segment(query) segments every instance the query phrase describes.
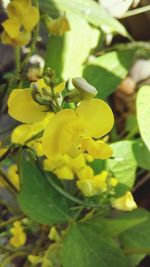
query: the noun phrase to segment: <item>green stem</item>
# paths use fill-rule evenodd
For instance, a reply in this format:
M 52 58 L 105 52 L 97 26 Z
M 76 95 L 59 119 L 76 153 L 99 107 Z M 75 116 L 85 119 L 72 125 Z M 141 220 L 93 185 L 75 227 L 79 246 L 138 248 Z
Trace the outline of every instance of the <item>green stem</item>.
M 18 190 L 14 185 L 9 179 L 2 169 L 0 169 L 0 175 L 1 177 L 4 181 L 9 187 L 13 193 L 18 193 L 19 191 Z
M 89 207 L 101 208 L 101 206 L 94 203 L 89 203 L 81 200 L 75 197 L 67 192 L 62 188 L 57 185 L 59 184 L 57 184 L 52 180 L 54 179 L 49 178 L 47 174 L 46 175 L 47 179 L 50 184 L 61 194 L 67 198 L 75 203 L 77 203 L 81 205 L 82 206 L 90 208 Z
M 22 251 L 20 251 L 13 254 L 14 255 L 9 256 L 1 263 L 1 267 L 7 267 L 9 263 L 10 263 L 15 259 L 18 257 L 23 256 L 24 256 L 29 252 Z
M 21 70 L 20 61 L 20 49 L 21 48 L 17 47 L 15 49 L 15 56 L 16 70 L 16 79 L 18 80 L 20 76 L 20 68 Z
M 135 186 L 132 191 L 133 192 L 137 191 L 140 187 L 150 179 L 150 172 L 148 172 L 143 178 L 139 180 L 139 181 Z
M 126 13 L 125 14 L 122 18 L 125 18 L 136 15 L 150 11 L 150 5 L 148 5 L 146 6 L 132 10 L 131 10 Z
M 54 92 L 54 88 L 51 88 L 51 90 L 52 96 L 56 106 L 57 110 L 58 113 L 61 109 L 58 102 L 57 97 L 56 97 Z
M 6 226 L 15 222 L 16 221 L 21 220 L 26 217 L 23 213 L 22 215 L 19 215 L 14 217 L 7 221 L 0 224 L 0 228 L 6 227 Z
M 13 252 L 13 250 L 8 248 L 5 247 L 7 246 L 4 246 L 0 245 L 0 250 L 4 252 L 11 253 Z

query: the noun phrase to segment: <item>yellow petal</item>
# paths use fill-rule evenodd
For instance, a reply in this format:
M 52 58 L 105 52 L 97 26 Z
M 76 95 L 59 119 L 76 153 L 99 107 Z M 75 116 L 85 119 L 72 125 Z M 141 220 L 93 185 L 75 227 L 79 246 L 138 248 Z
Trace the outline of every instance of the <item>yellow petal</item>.
M 93 158 L 98 159 L 107 159 L 112 156 L 112 154 L 113 152 L 111 147 L 104 142 L 102 141 L 96 141 L 89 137 L 90 138 L 86 137 L 88 138 L 83 138 L 81 141 L 81 147 L 83 150 L 89 152 L 87 153 L 93 157 Z
M 70 180 L 74 179 L 74 175 L 70 168 L 66 166 L 65 166 L 61 168 L 60 168 L 55 171 L 55 173 L 59 179 L 64 180 Z
M 26 31 L 30 32 L 37 24 L 39 20 L 39 12 L 37 8 L 35 7 L 31 7 L 27 10 L 29 11 L 24 15 L 22 19 L 22 23 Z
M 40 139 L 36 139 L 36 140 L 28 142 L 27 146 L 33 149 L 38 157 L 42 157 L 44 154 L 43 155 L 43 150 L 42 143 Z
M 80 180 L 84 180 L 91 179 L 94 177 L 94 173 L 92 168 L 89 166 L 85 166 L 84 168 L 78 171 L 77 175 Z
M 17 88 L 17 90 L 18 91 L 14 92 L 16 89 L 15 88 L 12 94 L 10 96 L 8 102 L 8 111 L 10 116 L 19 121 L 26 123 L 32 123 L 40 121 L 44 119 L 46 115 L 45 108 L 44 106 L 41 106 L 36 103 L 32 98 L 30 89 L 23 89 L 19 92 Z
M 19 33 L 19 35 L 15 38 L 14 39 L 10 38 L 8 34 L 4 31 L 1 35 L 1 39 L 4 44 L 8 44 L 14 46 L 19 46 L 26 45 L 30 40 L 31 34 L 27 32 L 24 31 Z
M 107 181 L 108 173 L 107 171 L 103 171 L 99 174 L 94 176 L 95 186 L 96 184 L 96 189 L 100 192 L 105 192 L 107 189 Z
M 33 134 L 31 130 L 32 130 L 32 126 L 29 124 L 22 124 L 24 125 L 20 125 L 15 128 L 12 133 L 11 137 L 11 141 L 12 143 L 17 144 L 24 145 L 27 140 L 31 138 Z
M 21 31 L 17 37 L 13 39 L 12 40 L 14 46 L 20 46 L 27 45 L 29 42 L 31 38 L 31 33 L 25 31 Z
M 66 85 L 66 82 L 65 81 L 59 84 L 54 88 L 54 92 L 55 94 L 60 93 L 63 91 Z
M 86 166 L 86 163 L 85 158 L 83 154 L 81 154 L 75 158 L 71 159 L 73 158 L 70 159 L 69 165 L 73 171 L 73 172 L 77 174 L 78 171 Z
M 77 185 L 79 189 L 80 189 L 84 196 L 85 195 L 86 197 L 90 197 L 93 196 L 97 194 L 97 190 L 95 188 L 95 182 L 93 180 L 89 179 L 84 179 L 86 180 L 81 180 L 77 181 Z
M 82 101 L 78 107 L 76 111 L 79 116 L 79 117 L 83 122 L 86 129 L 85 135 L 88 136 L 95 137 L 95 138 L 104 136 L 105 135 L 112 129 L 114 121 L 114 117 L 111 109 L 107 103 L 99 99 L 93 98 L 90 99 Z
M 47 83 L 45 83 L 43 78 L 42 78 L 40 79 L 36 82 L 36 84 L 38 89 L 40 93 L 42 93 L 42 89 L 45 88 L 49 88 L 48 84 L 47 86 L 46 84 Z
M 22 17 L 25 12 L 27 12 L 27 11 L 31 6 L 31 0 L 13 0 L 15 1 L 11 1 L 8 6 L 7 9 L 7 10 L 9 17 L 11 17 L 12 18 L 17 16 L 18 17 Z
M 10 38 L 14 39 L 15 38 L 19 35 L 20 31 L 21 24 L 19 19 L 18 18 L 14 18 L 12 19 L 8 19 L 3 22 L 2 25 L 4 29 Z
M 55 227 L 53 227 L 55 226 L 51 227 L 50 232 L 48 236 L 50 240 L 56 241 L 56 242 L 61 240 L 59 233 Z
M 35 135 L 41 132 L 47 125 L 53 116 L 53 114 L 47 114 L 45 118 L 41 121 L 36 123 L 30 124 L 23 124 L 16 127 L 13 131 L 11 135 L 11 142 L 15 144 L 24 145 L 26 142 L 28 140 Z M 34 144 L 30 142 L 28 145 L 38 149 L 39 146 L 39 150 L 41 150 L 39 142 L 34 143 Z M 38 141 L 37 138 L 36 140 Z M 17 89 L 16 90 L 17 92 Z
M 45 21 L 46 23 L 46 25 L 48 29 L 53 35 L 57 35 L 62 36 L 66 31 L 70 31 L 70 27 L 68 19 L 64 16 L 62 16 L 56 19 L 52 19 L 47 17 Z
M 113 200 L 112 203 L 112 207 L 119 210 L 124 211 L 131 211 L 137 208 L 137 206 L 131 193 L 132 192 L 126 192 L 124 195 L 119 198 Z
M 67 127 L 70 121 L 73 121 L 77 119 L 75 111 L 66 109 L 61 111 L 54 116 L 48 125 L 44 132 L 43 139 L 43 150 L 45 155 L 49 158 L 58 158 L 63 155 L 68 151 L 70 147 L 73 142 L 73 135 L 72 130 L 68 127 Z
M 114 177 L 111 177 L 110 179 L 110 183 L 112 187 L 116 187 L 118 183 L 118 179 Z

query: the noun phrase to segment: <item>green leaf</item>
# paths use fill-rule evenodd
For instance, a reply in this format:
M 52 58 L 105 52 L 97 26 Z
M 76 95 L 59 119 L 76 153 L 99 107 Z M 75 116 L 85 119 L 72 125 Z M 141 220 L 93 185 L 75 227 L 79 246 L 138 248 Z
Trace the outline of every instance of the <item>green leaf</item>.
M 135 226 L 140 224 L 148 219 L 150 215 L 148 214 L 150 213 L 143 209 L 138 209 L 128 212 L 121 212 L 118 214 L 114 214 L 114 218 L 102 218 L 102 216 L 91 217 L 93 218 L 86 221 L 87 224 L 92 224 L 93 228 L 94 226 L 95 231 L 102 232 L 101 235 L 102 236 L 103 234 L 104 238 L 106 235 L 110 237 L 115 237 L 115 238 L 127 230 Z
M 21 209 L 31 218 L 36 221 L 43 224 L 49 224 L 49 225 L 57 223 L 64 223 L 68 221 L 69 217 L 68 213 L 68 209 L 66 199 L 59 194 L 48 182 L 44 174 L 38 166 L 37 163 L 30 152 L 22 152 L 20 159 L 19 171 L 21 180 L 21 190 L 18 198 Z
M 130 263 L 131 266 L 137 266 L 137 264 L 143 259 L 146 254 L 150 254 L 150 214 L 148 211 L 147 213 L 147 220 L 144 221 L 144 222 L 129 229 L 120 235 L 120 241 L 124 250 L 128 256 Z
M 150 215 L 149 216 L 149 212 L 148 212 L 143 209 L 137 209 L 130 212 L 122 213 L 121 215 L 113 219 L 107 219 L 105 225 L 109 234 L 109 235 L 114 236 L 114 237 L 119 235 L 133 227 L 134 227 L 142 223 L 148 219 Z
M 139 224 L 131 228 L 126 231 L 120 236 L 125 248 L 129 250 L 130 249 L 140 248 L 144 250 L 144 248 L 149 250 L 150 252 L 150 226 L 149 228 L 150 222 L 150 213 L 145 211 L 142 211 L 141 215 L 139 214 L 141 217 L 146 216 L 146 220 L 145 220 Z M 137 254 L 138 253 L 141 251 L 137 250 Z M 136 250 L 135 253 L 136 255 Z M 143 254 L 143 251 L 142 252 Z
M 137 104 L 136 102 L 137 108 L 137 118 L 139 126 L 141 136 L 144 142 L 150 151 L 150 86 L 148 85 L 143 85 L 139 90 L 137 96 Z
M 70 31 L 65 33 L 62 37 L 55 36 L 51 36 L 48 41 L 47 52 L 45 59 L 46 59 L 46 66 L 53 68 L 56 72 L 58 76 L 66 80 L 73 77 L 77 76 L 81 76 L 83 67 L 82 65 L 87 58 L 89 54 L 90 50 L 96 46 L 98 41 L 100 32 L 92 27 L 81 17 L 71 12 L 67 12 L 67 17 L 69 21 L 71 29 Z
M 112 144 L 113 153 L 113 157 L 115 158 L 107 160 L 107 166 L 108 170 L 112 172 L 114 176 L 118 179 L 120 183 L 125 185 L 129 187 L 127 188 L 132 188 L 133 185 L 135 180 L 135 174 L 137 166 L 132 147 L 133 144 L 132 141 L 120 141 L 118 142 Z
M 134 52 L 133 50 L 124 50 L 117 52 L 111 52 L 107 53 L 104 55 L 97 57 L 90 61 L 88 65 L 85 66 L 83 73 L 84 78 L 90 83 L 94 86 L 95 86 L 98 91 L 98 93 L 97 97 L 104 99 L 116 90 L 117 87 L 120 83 L 126 76 L 131 65 L 133 60 Z
M 133 150 L 135 158 L 137 162 L 137 165 L 142 168 L 146 170 L 150 170 L 150 152 L 144 143 L 141 139 L 139 139 L 133 142 Z
M 78 15 L 78 17 L 82 17 L 90 23 L 91 23 L 96 26 L 101 26 L 105 25 L 109 27 L 111 31 L 118 33 L 124 36 L 129 37 L 129 35 L 126 30 L 124 26 L 103 9 L 101 5 L 97 3 L 92 0 L 70 0 L 72 1 L 64 0 L 52 0 L 54 1 L 48 0 L 41 0 L 41 9 L 46 12 L 50 12 L 51 9 L 54 5 L 56 10 L 61 10 L 61 12 L 66 12 L 70 11 Z
M 122 252 L 115 244 L 111 239 L 106 236 L 104 237 L 101 231 L 98 230 L 94 225 L 85 223 L 75 224 L 71 226 L 66 237 L 64 241 L 62 252 L 62 262 L 64 267 L 102 267 L 110 267 L 110 266 L 114 267 L 118 266 L 125 267 L 129 267 L 126 259 Z

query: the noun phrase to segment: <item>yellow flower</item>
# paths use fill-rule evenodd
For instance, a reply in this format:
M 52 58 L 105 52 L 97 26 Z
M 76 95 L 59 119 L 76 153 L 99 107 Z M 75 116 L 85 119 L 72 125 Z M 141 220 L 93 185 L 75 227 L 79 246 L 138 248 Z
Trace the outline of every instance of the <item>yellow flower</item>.
M 30 39 L 30 33 L 34 27 L 35 27 L 39 20 L 39 12 L 37 8 L 33 6 L 32 5 L 32 1 L 30 0 L 12 0 L 9 4 L 7 8 L 8 15 L 8 19 L 5 20 L 2 24 L 4 31 L 2 34 L 2 42 L 9 44 L 16 45 L 20 45 L 18 46 L 24 45 L 28 43 Z
M 92 143 L 96 143 L 93 138 L 99 138 L 107 134 L 111 129 L 113 125 L 114 121 L 113 113 L 107 103 L 101 100 L 94 98 L 90 98 L 92 99 L 83 100 L 77 108 L 76 110 L 71 110 L 67 109 L 59 112 L 54 116 L 46 128 L 43 135 L 43 150 L 45 155 L 50 158 L 58 158 L 66 153 L 72 157 L 76 157 L 78 155 L 83 152 L 91 152 L 90 145 L 92 144 L 87 142 L 86 146 L 87 147 L 83 146 L 84 138 L 89 138 L 88 141 L 92 140 Z M 96 149 L 96 153 L 92 153 L 91 157 L 92 156 L 98 158 L 103 159 L 105 153 L 98 154 Z M 99 143 L 99 150 L 104 149 L 106 150 L 107 157 L 111 155 L 112 151 L 108 153 L 108 149 L 105 148 L 103 144 Z
M 24 232 L 20 221 L 16 221 L 13 225 L 14 226 L 10 229 L 10 233 L 11 231 L 12 236 L 9 241 L 9 244 L 16 248 L 23 246 L 26 242 L 26 233 Z
M 49 235 L 48 234 L 49 239 L 57 242 L 58 241 L 59 243 L 60 239 L 60 236 L 56 228 L 54 226 L 52 227 L 51 227 Z
M 79 105 L 76 110 L 66 109 L 59 112 L 53 117 L 45 128 L 42 140 L 43 152 L 49 159 L 58 159 L 64 155 L 67 154 L 72 157 L 76 157 L 80 154 L 85 152 L 94 158 L 103 159 L 109 158 L 112 154 L 112 149 L 107 144 L 102 141 L 95 141 L 94 138 L 100 138 L 107 134 L 112 128 L 114 121 L 113 113 L 107 103 L 99 99 L 91 98 L 82 101 Z M 51 100 L 42 98 L 42 97 L 46 97 L 49 92 L 50 88 L 45 84 L 43 79 L 41 79 L 34 84 L 35 89 L 34 93 L 39 95 L 33 95 L 33 92 L 31 88 L 23 89 L 14 89 L 8 100 L 8 112 L 15 119 L 25 123 L 35 123 L 44 120 L 44 119 L 49 111 L 46 103 L 40 103 L 37 101 L 48 101 L 49 106 Z M 64 82 L 54 88 L 54 92 L 61 92 L 65 86 Z
M 117 179 L 113 177 L 109 177 L 109 175 L 107 171 L 102 171 L 100 174 L 94 175 L 93 169 L 91 167 L 87 166 L 86 167 L 80 170 L 77 175 L 78 179 L 77 184 L 78 187 L 85 196 L 89 197 L 93 196 L 97 194 L 106 192 L 109 188 L 109 186 L 115 187 L 117 185 L 118 181 Z
M 70 27 L 69 22 L 65 15 L 61 16 L 56 19 L 53 19 L 47 16 L 45 17 L 45 21 L 48 31 L 54 35 L 62 36 L 65 32 L 70 31 Z
M 77 174 L 79 170 L 86 166 L 86 162 L 83 154 L 80 154 L 79 156 L 73 159 L 67 155 L 65 155 L 60 158 L 56 160 L 49 159 L 45 159 L 43 162 L 44 168 L 46 171 L 51 171 L 56 174 L 59 179 L 71 180 L 73 179 L 75 174 Z
M 122 196 L 118 198 L 113 200 L 112 203 L 112 207 L 119 210 L 124 211 L 131 211 L 137 208 L 137 206 L 135 202 L 131 192 L 127 191 L 129 192 L 127 192 Z
M 18 190 L 20 187 L 20 181 L 18 171 L 17 166 L 18 165 L 14 164 L 12 165 L 8 168 L 8 172 L 7 173 L 8 177 Z

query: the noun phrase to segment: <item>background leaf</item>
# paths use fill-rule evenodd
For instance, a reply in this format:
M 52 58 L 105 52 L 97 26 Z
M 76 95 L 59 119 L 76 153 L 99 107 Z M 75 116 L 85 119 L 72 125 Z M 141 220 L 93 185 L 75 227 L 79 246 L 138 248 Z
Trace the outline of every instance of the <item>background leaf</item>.
M 66 12 L 70 11 L 77 14 L 78 16 L 82 17 L 90 23 L 91 23 L 96 26 L 100 26 L 104 25 L 110 28 L 110 30 L 116 33 L 118 33 L 126 37 L 130 37 L 126 30 L 124 26 L 103 9 L 101 5 L 91 0 L 70 0 L 72 1 L 64 0 L 41 0 L 41 8 L 44 12 L 48 13 L 51 9 L 51 5 L 56 8 L 54 9 L 57 10 L 61 10 L 61 12 Z
M 148 215 L 146 220 L 143 222 L 129 229 L 120 235 L 120 241 L 124 250 L 126 251 L 130 262 L 130 266 L 131 266 L 135 267 L 142 259 L 145 255 L 150 253 L 150 215 Z
M 70 31 L 65 33 L 62 37 L 54 36 L 50 36 L 48 41 L 47 52 L 45 59 L 46 61 L 46 66 L 53 68 L 56 72 L 58 76 L 63 78 L 65 80 L 77 76 L 81 76 L 84 61 L 86 60 L 89 54 L 90 50 L 96 46 L 98 42 L 100 31 L 94 28 L 92 28 L 82 16 L 80 17 L 72 12 L 68 12 L 67 15 L 71 29 Z
M 97 227 L 93 224 L 84 223 L 82 224 L 75 224 L 71 226 L 66 237 L 64 241 L 62 252 L 62 261 L 64 267 L 77 267 L 75 266 L 82 267 L 110 267 L 110 266 L 114 267 L 119 266 L 124 267 L 128 267 L 127 261 L 120 249 L 116 246 L 112 240 L 106 236 L 103 236 L 103 232 L 99 231 Z
M 144 143 L 141 139 L 140 139 L 133 141 L 133 150 L 135 158 L 137 162 L 138 166 L 146 170 L 150 170 L 150 152 Z
M 117 87 L 120 83 L 126 76 L 133 61 L 134 55 L 134 51 L 132 50 L 124 50 L 126 51 L 112 52 L 106 53 L 106 54 L 95 58 L 85 66 L 83 73 L 84 78 L 90 83 L 94 86 L 95 86 L 98 91 L 98 93 L 97 97 L 104 99 L 116 90 Z
M 129 188 L 131 189 L 134 183 L 135 179 L 135 174 L 137 166 L 132 147 L 133 144 L 132 141 L 120 141 L 118 142 L 112 144 L 113 153 L 113 157 L 115 158 L 107 160 L 107 167 L 119 181 L 120 183 L 125 185 Z
M 69 217 L 68 213 L 68 209 L 66 199 L 59 194 L 47 181 L 43 173 L 39 168 L 36 163 L 31 153 L 29 152 L 23 152 L 21 155 L 19 169 L 21 181 L 21 190 L 18 198 L 21 209 L 31 218 L 36 221 L 43 224 L 48 224 L 50 225 L 56 223 L 62 223 L 67 222 Z
M 148 85 L 143 85 L 139 90 L 137 96 L 137 104 L 136 102 L 137 108 L 137 118 L 139 126 L 141 136 L 144 142 L 150 151 L 150 86 Z

